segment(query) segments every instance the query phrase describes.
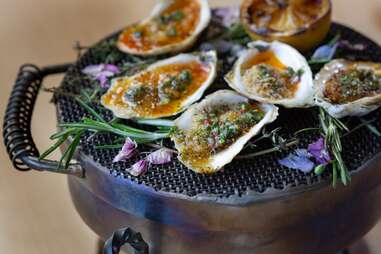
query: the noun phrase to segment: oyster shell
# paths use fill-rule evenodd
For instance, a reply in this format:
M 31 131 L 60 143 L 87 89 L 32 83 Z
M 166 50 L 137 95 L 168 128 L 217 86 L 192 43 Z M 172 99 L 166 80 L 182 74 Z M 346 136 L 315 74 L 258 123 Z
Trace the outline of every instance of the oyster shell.
M 101 102 L 104 107 L 112 111 L 116 117 L 127 119 L 136 118 L 156 119 L 175 115 L 183 111 L 192 104 L 200 99 L 206 90 L 213 82 L 216 76 L 217 55 L 215 51 L 210 51 L 191 54 L 180 54 L 174 57 L 159 61 L 151 65 L 144 70 L 132 76 L 126 77 L 122 77 L 112 80 L 112 84 L 107 93 L 102 96 Z
M 278 115 L 278 108 L 271 104 L 263 104 L 251 101 L 247 98 L 231 90 L 220 90 L 208 96 L 199 103 L 192 106 L 175 121 L 176 130 L 171 138 L 175 142 L 175 146 L 179 153 L 179 160 L 189 168 L 198 173 L 214 173 L 218 171 L 225 165 L 231 162 L 240 152 L 248 141 L 254 136 L 259 133 L 264 126 L 274 121 Z
M 314 83 L 317 88 L 317 92 L 315 98 L 316 105 L 323 107 L 332 117 L 341 118 L 347 116 L 360 116 L 365 115 L 377 109 L 381 104 L 381 64 L 370 62 L 355 62 L 342 59 L 338 59 L 332 61 L 324 66 L 320 72 L 316 75 Z
M 211 11 L 207 0 L 161 0 L 154 8 L 149 17 L 138 23 L 130 26 L 125 29 L 120 36 L 118 42 L 118 47 L 121 51 L 132 54 L 146 56 L 181 52 L 191 47 L 196 41 L 201 32 L 209 25 L 211 18 Z
M 313 106 L 313 99 L 315 91 L 313 83 L 313 77 L 312 72 L 306 60 L 297 50 L 286 44 L 277 41 L 270 43 L 259 41 L 249 44 L 249 49 L 243 52 L 235 64 L 231 72 L 226 75 L 225 79 L 232 88 L 238 92 L 250 98 L 261 102 L 281 105 L 288 108 L 301 108 Z

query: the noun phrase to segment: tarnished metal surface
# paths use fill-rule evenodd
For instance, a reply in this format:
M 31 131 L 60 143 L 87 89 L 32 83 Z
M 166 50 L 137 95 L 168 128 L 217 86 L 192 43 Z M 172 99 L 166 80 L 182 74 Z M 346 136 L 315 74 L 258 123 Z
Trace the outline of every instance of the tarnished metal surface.
M 322 185 L 318 188 L 302 190 L 284 197 L 282 192 L 265 193 L 266 199 L 261 198 L 261 194 L 249 195 L 245 205 L 229 202 L 223 204 L 226 199 L 222 199 L 216 202 L 197 197 L 179 197 L 153 191 L 140 185 L 110 176 L 107 170 L 96 165 L 89 159 L 83 158 L 87 172 L 87 178 L 83 180 L 73 177 L 69 177 L 69 185 L 75 206 L 86 223 L 97 233 L 106 240 L 115 229 L 128 226 L 141 233 L 146 242 L 150 245 L 150 253 L 191 253 L 204 254 L 225 253 L 292 254 L 296 253 L 307 254 L 335 253 L 361 237 L 374 226 L 381 214 L 381 169 L 381 154 L 357 170 L 350 186 L 333 189 L 328 185 Z

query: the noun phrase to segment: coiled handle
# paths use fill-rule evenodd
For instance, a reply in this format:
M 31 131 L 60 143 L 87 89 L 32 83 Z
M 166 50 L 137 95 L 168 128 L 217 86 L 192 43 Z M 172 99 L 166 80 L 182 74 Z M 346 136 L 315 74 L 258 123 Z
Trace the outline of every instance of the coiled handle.
M 56 161 L 42 160 L 38 160 L 39 152 L 33 140 L 31 132 L 31 121 L 36 100 L 44 77 L 49 75 L 62 73 L 67 71 L 71 64 L 66 64 L 46 67 L 41 69 L 34 65 L 27 64 L 22 66 L 20 69 L 8 103 L 4 119 L 3 130 L 3 137 L 6 148 L 14 167 L 21 171 L 27 171 L 31 169 L 74 175 L 82 177 L 84 173 L 80 166 L 75 164 L 71 165 L 66 169 Z

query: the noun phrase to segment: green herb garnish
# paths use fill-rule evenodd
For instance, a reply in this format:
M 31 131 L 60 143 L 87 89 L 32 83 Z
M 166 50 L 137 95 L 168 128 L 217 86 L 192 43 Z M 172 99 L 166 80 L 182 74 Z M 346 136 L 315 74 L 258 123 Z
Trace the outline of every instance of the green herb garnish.
M 322 130 L 327 148 L 333 155 L 333 166 L 332 168 L 333 172 L 333 176 L 332 183 L 334 187 L 336 187 L 337 181 L 337 174 L 339 174 L 342 184 L 347 185 L 350 181 L 350 175 L 341 154 L 342 152 L 341 136 L 342 136 L 341 132 L 350 130 L 339 120 L 327 114 L 324 110 L 320 108 L 320 113 L 319 117 Z
M 177 31 L 176 27 L 171 27 L 167 30 L 166 35 L 170 37 L 174 37 L 177 36 Z
M 121 123 L 114 119 L 108 122 L 103 119 L 100 115 L 85 102 L 79 98 L 75 100 L 95 119 L 84 117 L 81 122 L 71 123 L 62 123 L 58 125 L 63 130 L 51 136 L 51 140 L 58 140 L 40 156 L 40 160 L 44 159 L 66 142 L 73 136 L 73 140 L 63 154 L 59 162 L 59 166 L 63 165 L 67 168 L 80 143 L 81 136 L 86 132 L 94 133 L 99 135 L 102 133 L 111 133 L 125 138 L 129 137 L 134 139 L 138 143 L 147 143 L 168 138 L 172 129 L 167 128 L 159 130 L 155 132 L 144 131 Z

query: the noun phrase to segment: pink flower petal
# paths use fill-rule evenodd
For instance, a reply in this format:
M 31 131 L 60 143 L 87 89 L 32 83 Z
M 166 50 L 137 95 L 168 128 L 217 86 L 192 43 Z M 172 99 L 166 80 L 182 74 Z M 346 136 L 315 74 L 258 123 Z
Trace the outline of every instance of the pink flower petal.
M 83 69 L 82 73 L 90 76 L 94 79 L 99 81 L 102 88 L 105 88 L 109 87 L 108 80 L 108 78 L 113 76 L 120 71 L 118 67 L 114 65 L 108 64 L 100 64 L 98 65 L 90 65 Z
M 131 158 L 136 154 L 136 150 L 137 146 L 136 142 L 135 142 L 129 138 L 127 138 L 124 145 L 118 155 L 115 157 L 113 161 L 114 163 L 127 160 Z
M 88 75 L 95 77 L 99 75 L 102 71 L 104 69 L 104 65 L 102 64 L 98 64 L 100 65 L 90 65 L 86 67 L 82 70 L 82 73 Z
M 147 160 L 150 164 L 155 165 L 160 165 L 165 164 L 171 162 L 173 153 L 174 152 L 166 148 L 162 148 L 152 153 L 147 156 Z
M 132 175 L 137 177 L 143 174 L 147 171 L 148 167 L 148 162 L 145 160 L 141 160 L 136 163 L 130 168 L 129 167 L 126 171 Z

